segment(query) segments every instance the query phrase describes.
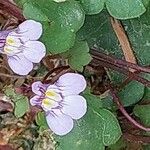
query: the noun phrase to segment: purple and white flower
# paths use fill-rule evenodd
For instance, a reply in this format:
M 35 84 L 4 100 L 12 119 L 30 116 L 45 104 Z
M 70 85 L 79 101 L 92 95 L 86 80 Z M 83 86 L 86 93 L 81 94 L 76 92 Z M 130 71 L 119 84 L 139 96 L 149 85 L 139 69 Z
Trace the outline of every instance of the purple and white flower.
M 7 55 L 8 61 L 8 63 L 11 69 L 16 73 L 20 75 L 27 75 L 33 68 L 33 63 L 39 63 L 46 53 L 46 49 L 44 44 L 38 40 L 42 34 L 42 27 L 41 23 L 37 22 L 33 20 L 27 20 L 22 23 L 16 28 L 12 30 L 2 31 L 0 33 L 0 52 Z
M 86 113 L 87 109 L 87 105 L 86 101 L 84 97 L 79 95 L 86 87 L 86 82 L 83 76 L 75 73 L 67 73 L 63 75 L 53 84 L 43 84 L 39 81 L 33 83 L 32 86 L 32 90 L 36 95 L 32 98 L 30 100 L 31 105 L 34 106 L 39 106 L 45 111 L 47 123 L 50 128 L 55 134 L 60 135 L 64 135 L 68 133 L 72 130 L 73 126 L 73 119 L 77 120 L 81 118 Z

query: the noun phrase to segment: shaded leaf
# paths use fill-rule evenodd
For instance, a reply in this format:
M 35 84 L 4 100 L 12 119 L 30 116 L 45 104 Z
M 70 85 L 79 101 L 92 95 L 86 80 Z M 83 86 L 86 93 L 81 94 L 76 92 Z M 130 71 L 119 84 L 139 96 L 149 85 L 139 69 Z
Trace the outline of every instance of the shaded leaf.
M 146 11 L 146 10 L 142 2 L 142 0 L 128 0 L 130 1 L 124 0 L 107 0 L 106 2 L 106 6 L 110 14 L 114 17 L 118 19 L 128 19 L 138 17 Z
M 39 126 L 45 129 L 48 129 L 48 126 L 46 121 L 45 114 L 44 112 L 38 112 L 38 113 L 35 119 L 38 126 Z
M 47 52 L 48 51 L 53 54 L 61 53 L 66 51 L 71 47 L 74 45 L 75 39 L 75 33 L 74 33 L 71 31 L 67 29 L 61 28 L 57 25 L 56 25 L 53 23 L 49 25 L 49 23 L 44 23 L 44 34 L 42 36 L 41 40 L 43 41 L 47 48 Z
M 19 118 L 20 117 L 22 117 L 28 110 L 29 112 L 29 105 L 28 98 L 23 96 L 20 98 L 20 99 L 15 102 L 15 108 L 14 112 L 15 116 Z
M 141 100 L 144 94 L 144 87 L 145 89 L 144 85 L 136 81 L 132 81 L 127 85 L 119 92 L 119 96 L 122 101 L 124 105 L 125 106 L 129 106 L 136 103 Z
M 88 48 L 87 42 L 83 41 L 76 41 L 74 46 L 68 51 L 64 54 L 68 59 L 69 64 L 72 69 L 80 71 L 83 71 L 83 66 L 87 65 L 91 60 L 92 58 L 89 53 L 89 46 Z
M 86 14 L 93 15 L 91 14 L 96 14 L 100 12 L 101 12 L 104 7 L 104 4 L 105 0 L 80 0 L 80 2 L 84 9 Z
M 149 116 L 150 112 L 150 105 L 137 105 L 134 107 L 134 111 L 133 111 L 136 116 L 139 117 L 139 118 L 143 124 L 147 125 L 145 126 L 150 126 L 150 114 Z

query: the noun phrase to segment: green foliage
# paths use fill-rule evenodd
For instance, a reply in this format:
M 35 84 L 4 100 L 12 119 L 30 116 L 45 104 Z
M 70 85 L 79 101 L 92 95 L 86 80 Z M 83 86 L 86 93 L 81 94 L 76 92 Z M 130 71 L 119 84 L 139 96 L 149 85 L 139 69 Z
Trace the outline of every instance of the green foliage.
M 14 103 L 14 115 L 19 118 L 20 117 L 22 117 L 25 113 L 29 111 L 29 105 L 28 98 L 20 94 L 15 93 L 15 90 L 11 87 L 6 87 L 5 92 L 4 90 L 5 95 L 9 97 Z
M 43 130 L 48 129 L 48 126 L 46 121 L 45 114 L 44 112 L 38 112 L 38 113 L 35 119 L 36 123 L 40 128 L 40 130 Z
M 110 14 L 114 17 L 120 19 L 127 19 L 134 18 L 138 17 L 146 11 L 146 10 L 142 2 L 142 0 L 128 0 L 130 1 L 124 0 L 106 0 L 106 6 Z
M 29 105 L 28 98 L 23 96 L 15 102 L 15 108 L 14 112 L 15 116 L 19 118 L 20 117 L 22 117 L 28 110 L 29 112 Z
M 123 22 L 124 25 L 126 29 L 129 39 L 130 40 L 136 55 L 138 60 L 140 64 L 145 65 L 149 65 L 150 63 L 149 51 L 150 47 L 150 34 L 149 30 L 150 26 L 150 20 L 149 16 L 150 12 L 150 2 L 149 4 L 146 13 L 143 14 L 140 18 L 124 21 Z
M 108 11 L 112 16 L 118 19 L 127 19 L 134 18 L 138 17 L 146 11 L 144 4 L 146 4 L 149 2 L 145 1 L 144 2 L 141 0 L 132 0 L 128 1 L 124 0 L 95 0 L 80 0 L 81 3 L 87 15 L 88 14 L 96 14 L 100 12 L 101 12 L 104 7 L 104 3 L 105 4 Z
M 139 116 L 139 118 L 143 124 L 147 125 L 145 126 L 150 126 L 150 114 L 149 116 L 150 112 L 150 105 L 136 105 L 134 108 L 134 113 L 138 118 Z
M 23 9 L 23 13 L 26 18 L 31 19 L 38 21 L 39 21 L 43 24 L 44 30 L 42 40 L 46 45 L 49 52 L 54 54 L 63 52 L 67 50 L 71 47 L 73 46 L 75 39 L 75 34 L 80 28 L 83 25 L 85 16 L 82 8 L 79 3 L 74 0 L 67 0 L 64 2 L 59 3 L 55 2 L 52 0 L 29 0 L 24 1 L 24 0 L 22 2 Z
M 124 87 L 119 93 L 119 96 L 122 101 L 124 105 L 125 106 L 129 106 L 136 103 L 140 100 L 141 100 L 144 94 L 144 85 L 136 81 L 132 81 Z
M 143 65 L 150 65 L 150 16 L 150 0 L 74 0 L 68 0 L 60 2 L 56 2 L 53 0 L 15 0 L 23 10 L 24 16 L 28 19 L 32 19 L 41 22 L 43 26 L 43 34 L 40 40 L 46 45 L 47 52 L 53 54 L 58 54 L 68 59 L 68 63 L 73 70 L 82 72 L 84 66 L 86 66 L 92 59 L 89 53 L 89 48 L 96 47 L 101 52 L 112 55 L 117 58 L 124 59 L 124 56 L 120 45 L 111 24 L 110 15 L 115 18 L 120 19 L 121 22 L 129 39 L 129 41 L 136 57 L 138 64 Z M 113 102 L 112 97 L 109 92 L 102 94 L 104 95 L 98 96 L 94 95 L 86 91 L 83 95 L 87 100 L 88 106 L 88 110 L 86 114 L 82 119 L 75 121 L 73 130 L 68 134 L 62 137 L 58 136 L 53 136 L 58 143 L 57 150 L 83 150 L 104 150 L 106 146 L 108 150 L 118 150 L 126 147 L 126 143 L 121 139 L 118 141 L 122 133 L 116 116 L 111 111 L 115 112 L 118 109 Z M 150 113 L 150 105 L 139 105 L 133 106 L 141 100 L 144 103 L 149 103 L 150 95 L 150 88 L 146 87 L 142 84 L 136 81 L 132 81 L 121 89 L 118 94 L 122 102 L 125 107 L 132 106 L 134 109 L 134 113 L 146 126 L 150 126 L 150 118 L 148 114 Z M 15 105 L 14 114 L 18 117 L 22 116 L 28 111 L 29 107 L 27 98 L 22 95 L 15 93 L 13 89 L 7 88 L 5 91 L 6 95 L 12 99 Z M 112 83 L 116 86 L 121 83 L 125 79 L 124 75 L 110 69 L 106 69 L 107 76 Z M 46 121 L 44 112 L 39 112 L 36 117 L 36 123 L 39 127 L 40 133 L 44 130 L 49 128 Z M 149 75 L 142 75 L 149 80 Z M 52 142 L 53 148 L 57 145 Z M 37 143 L 37 147 L 42 146 Z
M 71 68 L 75 70 L 82 71 L 83 71 L 83 66 L 87 65 L 91 60 L 92 59 L 89 53 L 89 48 L 87 44 L 87 42 L 83 41 L 76 41 L 73 47 L 68 51 L 64 54 L 67 59 L 68 57 L 68 61 Z
M 125 107 L 130 106 L 136 103 L 142 99 L 144 94 L 144 89 L 145 89 L 144 85 L 136 81 L 131 81 L 131 82 L 121 89 L 118 93 L 119 98 L 121 99 L 122 103 Z M 113 102 L 112 97 L 108 91 L 106 94 L 102 95 L 102 107 L 113 110 L 114 108 L 115 110 L 115 106 Z
M 80 2 L 83 7 L 85 11 L 85 13 L 90 15 L 100 13 L 104 7 L 104 4 L 105 0 L 80 0 Z
M 114 32 L 110 21 L 110 17 L 108 13 L 105 11 L 104 11 L 99 14 L 90 16 L 86 16 L 86 18 L 83 27 L 79 30 L 77 35 L 78 37 L 78 39 L 87 41 L 89 46 L 89 47 L 93 47 L 93 46 L 100 49 L 101 52 L 104 52 L 112 54 L 116 56 L 118 57 L 116 58 L 122 58 L 123 56 L 122 51 L 120 47 L 116 36 Z
M 51 53 L 55 54 L 67 51 L 68 49 L 74 45 L 75 39 L 75 33 L 69 30 L 63 28 L 57 27 L 58 26 L 54 24 L 56 23 L 51 23 L 49 26 L 49 23 L 44 23 L 44 33 L 41 39 L 46 45 L 47 46 L 47 50 Z
M 121 138 L 114 144 L 109 146 L 106 150 L 125 150 L 126 148 L 126 143 L 124 139 L 122 138 Z
M 117 120 L 115 116 L 109 111 L 100 107 L 99 102 L 100 104 L 100 99 L 95 96 L 91 96 L 93 95 L 88 93 L 85 96 L 88 102 L 88 111 L 85 116 L 81 119 L 75 122 L 74 128 L 68 135 L 61 137 L 55 136 L 55 140 L 59 143 L 57 149 L 60 150 L 70 150 L 70 146 L 72 150 L 82 150 L 91 149 L 100 150 L 104 150 L 106 145 L 107 146 L 113 144 L 120 138 L 121 134 L 121 130 Z
M 105 10 L 103 12 L 97 15 L 89 16 L 86 17 L 84 25 L 79 31 L 78 33 L 78 37 L 82 40 L 86 40 L 88 43 L 90 47 L 95 46 L 101 50 L 99 51 L 103 51 L 114 55 L 118 58 L 122 58 L 123 56 L 122 51 L 119 44 L 116 36 L 114 32 L 113 31 L 108 14 Z M 150 6 L 149 6 L 146 12 L 139 18 L 127 20 L 122 22 L 125 28 L 134 50 L 136 56 L 140 64 L 149 65 L 150 61 L 149 53 L 150 45 L 147 43 L 150 43 L 150 37 L 149 33 L 150 21 L 149 16 L 148 18 L 150 11 Z

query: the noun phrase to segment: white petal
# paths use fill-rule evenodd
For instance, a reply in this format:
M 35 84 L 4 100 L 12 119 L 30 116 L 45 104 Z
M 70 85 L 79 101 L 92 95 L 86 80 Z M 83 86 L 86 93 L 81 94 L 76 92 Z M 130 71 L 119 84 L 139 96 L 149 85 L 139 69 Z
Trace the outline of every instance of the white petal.
M 64 103 L 62 111 L 63 113 L 68 115 L 72 117 L 74 119 L 79 119 L 83 116 L 84 116 L 87 110 L 87 104 L 85 98 L 79 95 L 73 95 L 69 96 L 66 96 L 64 99 Z
M 76 73 L 67 73 L 63 75 L 62 75 L 55 84 L 62 90 L 62 94 L 63 96 L 72 95 L 76 95 L 83 91 L 84 91 L 84 90 L 86 87 L 86 82 L 85 78 L 81 75 Z
M 19 25 L 18 29 L 19 29 L 18 33 L 22 35 L 22 37 L 28 38 L 30 40 L 38 40 L 42 34 L 42 24 L 33 20 L 27 20 L 25 21 Z
M 34 82 L 32 85 L 32 90 L 35 94 L 39 95 L 43 95 L 41 94 L 45 93 L 46 90 L 48 86 L 47 84 L 44 84 L 40 81 L 36 81 L 38 82 Z
M 36 95 L 30 99 L 30 104 L 33 106 L 37 105 L 41 105 L 40 96 Z
M 32 62 L 31 62 L 25 58 L 23 54 L 19 54 L 17 55 L 8 57 L 8 63 L 11 69 L 17 74 L 22 75 L 26 75 L 33 69 L 33 65 Z
M 46 50 L 45 46 L 42 42 L 38 41 L 29 41 L 25 43 L 23 52 L 26 58 L 32 62 L 37 63 L 39 63 L 45 55 L 46 54 Z
M 63 114 L 61 113 L 57 113 L 56 111 L 56 115 L 49 113 L 46 117 L 46 118 L 48 125 L 53 132 L 58 135 L 65 135 L 71 131 L 73 127 L 73 121 L 71 117 Z

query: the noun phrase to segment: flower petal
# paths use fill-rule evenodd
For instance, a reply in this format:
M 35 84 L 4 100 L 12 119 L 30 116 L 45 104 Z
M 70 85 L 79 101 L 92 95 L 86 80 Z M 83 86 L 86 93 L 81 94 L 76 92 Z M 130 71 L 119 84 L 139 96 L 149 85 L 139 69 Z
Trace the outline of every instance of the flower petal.
M 33 20 L 27 20 L 25 21 L 18 26 L 19 31 L 17 32 L 22 35 L 22 37 L 26 38 L 26 40 L 27 42 L 27 38 L 29 40 L 38 40 L 42 34 L 42 24 Z M 24 38 L 23 42 L 25 40 Z
M 40 96 L 37 95 L 33 97 L 30 99 L 30 104 L 33 106 L 37 105 L 41 105 Z
M 83 91 L 84 91 L 84 90 L 86 87 L 86 82 L 85 78 L 81 75 L 76 73 L 67 73 L 63 75 L 62 75 L 55 84 L 59 87 L 60 90 L 62 90 L 62 95 L 65 96 L 70 95 L 74 95 L 78 94 Z
M 7 31 L 0 31 L 0 42 L 1 40 L 0 44 L 0 48 L 2 48 L 5 44 L 6 39 L 10 31 L 11 32 L 10 30 L 5 30 Z
M 26 75 L 33 69 L 33 65 L 32 62 L 31 62 L 25 58 L 22 54 L 17 54 L 19 55 L 13 55 L 15 56 L 8 57 L 8 63 L 11 69 L 17 74 L 22 75 Z
M 58 112 L 59 111 L 56 111 L 55 114 L 48 113 L 46 117 L 46 118 L 48 125 L 53 132 L 58 135 L 65 135 L 71 131 L 73 127 L 73 121 L 71 117 Z
M 40 81 L 36 81 L 38 82 L 34 82 L 32 85 L 32 90 L 35 94 L 39 95 L 43 95 L 41 94 L 45 93 L 46 90 L 49 85 L 48 84 L 44 84 Z
M 79 119 L 86 113 L 87 109 L 87 104 L 85 98 L 79 95 L 72 95 L 70 96 L 66 96 L 64 99 L 64 104 L 62 110 L 63 113 L 68 115 L 72 117 L 74 119 Z
M 30 41 L 26 42 L 24 46 L 24 50 L 23 52 L 26 58 L 32 62 L 37 63 L 39 63 L 43 57 L 44 57 L 46 53 L 46 49 L 44 44 L 42 42 L 38 41 Z

